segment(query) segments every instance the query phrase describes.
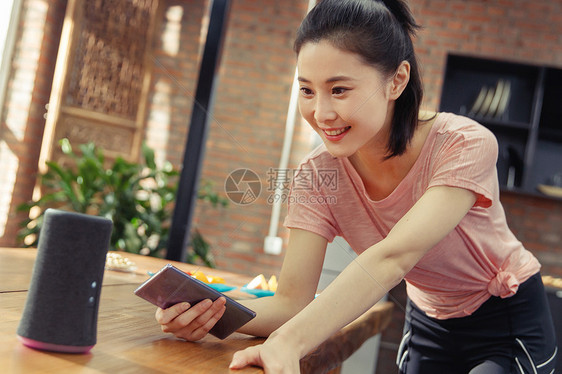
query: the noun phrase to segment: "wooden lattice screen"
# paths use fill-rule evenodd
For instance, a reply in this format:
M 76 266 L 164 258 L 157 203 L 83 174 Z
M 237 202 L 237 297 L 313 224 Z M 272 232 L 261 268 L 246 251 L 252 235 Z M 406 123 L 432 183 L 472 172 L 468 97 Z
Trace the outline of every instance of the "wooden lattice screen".
M 58 142 L 61 138 L 68 137 L 73 145 L 92 141 L 110 156 L 120 155 L 133 160 L 138 157 L 144 121 L 151 69 L 151 45 L 157 17 L 158 0 L 69 0 L 60 44 L 41 153 L 40 168 L 44 165 L 45 160 L 60 158 Z

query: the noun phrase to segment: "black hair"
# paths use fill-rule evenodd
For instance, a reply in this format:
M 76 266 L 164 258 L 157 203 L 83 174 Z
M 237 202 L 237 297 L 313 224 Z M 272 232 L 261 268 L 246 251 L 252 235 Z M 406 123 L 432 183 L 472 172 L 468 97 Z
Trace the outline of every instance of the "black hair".
M 391 131 L 388 143 L 388 158 L 403 154 L 412 138 L 418 123 L 419 111 L 423 95 L 423 89 L 412 39 L 420 26 L 416 23 L 405 0 L 322 0 L 308 14 L 299 27 L 293 49 L 298 54 L 303 45 L 309 42 L 317 43 L 325 39 L 338 48 L 359 55 L 366 63 L 378 68 L 381 72 L 389 77 L 393 75 L 404 60 L 410 63 L 410 79 L 404 91 L 396 101 Z

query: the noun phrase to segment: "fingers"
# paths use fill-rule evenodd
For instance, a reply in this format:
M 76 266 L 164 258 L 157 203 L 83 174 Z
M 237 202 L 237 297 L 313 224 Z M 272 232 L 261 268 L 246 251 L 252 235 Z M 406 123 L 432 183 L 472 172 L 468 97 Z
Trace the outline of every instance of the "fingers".
M 195 329 L 203 326 L 218 313 L 222 310 L 226 302 L 226 300 L 222 297 L 213 302 L 210 299 L 204 300 L 197 304 L 193 307 L 186 313 L 179 315 L 174 322 L 182 326 L 190 325 Z
M 231 369 L 241 369 L 248 366 L 261 366 L 267 374 L 296 374 L 300 373 L 299 356 L 290 346 L 272 342 L 268 339 L 264 344 L 254 346 L 235 353 L 229 367 Z
M 190 308 L 188 303 L 183 303 L 177 304 L 167 309 L 157 309 L 155 317 L 161 325 L 162 331 L 172 333 L 177 337 L 192 341 L 198 340 L 204 337 L 224 314 L 226 301 L 225 297 L 221 297 L 213 302 L 208 299 L 202 301 Z
M 259 353 L 259 349 L 256 347 L 250 347 L 240 351 L 234 352 L 233 358 L 229 366 L 230 369 L 241 369 L 245 367 L 250 365 L 263 366 Z
M 185 313 L 178 317 L 180 324 L 185 326 L 180 333 L 184 339 L 187 335 L 187 340 L 194 341 L 201 339 L 208 333 L 223 315 L 226 309 L 225 305 L 226 301 L 224 298 L 220 298 L 213 302 L 206 300 L 193 307 L 193 311 L 197 311 L 197 317 L 192 319 L 192 316 Z
M 179 315 L 186 311 L 190 308 L 190 304 L 186 302 L 182 303 L 179 303 L 169 308 L 165 309 L 158 308 L 156 311 L 155 317 L 158 323 L 162 325 L 170 323 L 173 320 Z

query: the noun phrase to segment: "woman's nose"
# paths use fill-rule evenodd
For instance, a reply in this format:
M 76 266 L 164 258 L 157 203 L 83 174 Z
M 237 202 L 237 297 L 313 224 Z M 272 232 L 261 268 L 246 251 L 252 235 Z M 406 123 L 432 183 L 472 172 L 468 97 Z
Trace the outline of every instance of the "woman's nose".
M 314 117 L 317 123 L 324 123 L 335 120 L 337 118 L 337 114 L 334 109 L 331 102 L 328 98 L 322 98 L 318 97 L 315 104 L 314 111 Z

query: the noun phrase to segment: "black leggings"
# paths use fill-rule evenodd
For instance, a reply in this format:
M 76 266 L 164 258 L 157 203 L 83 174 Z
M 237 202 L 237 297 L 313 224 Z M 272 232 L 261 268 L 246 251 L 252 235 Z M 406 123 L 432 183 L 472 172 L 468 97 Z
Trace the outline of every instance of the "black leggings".
M 404 334 L 398 353 L 397 362 L 401 373 L 406 374 L 536 374 L 550 374 L 554 372 L 557 351 L 555 334 L 549 307 L 541 277 L 538 272 L 519 286 L 518 292 L 514 296 L 504 299 L 493 296 L 471 315 L 466 317 L 441 320 L 429 317 L 410 301 L 408 301 Z

